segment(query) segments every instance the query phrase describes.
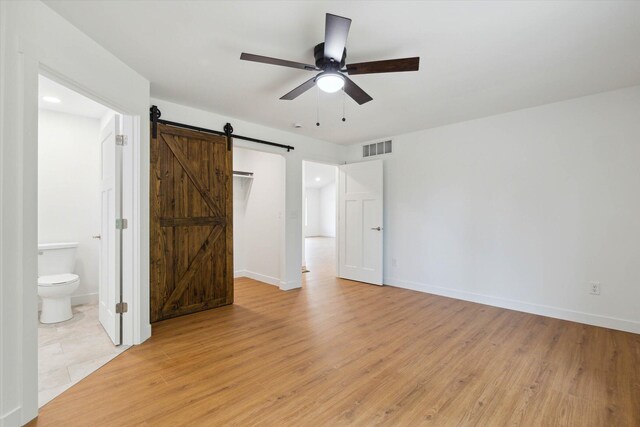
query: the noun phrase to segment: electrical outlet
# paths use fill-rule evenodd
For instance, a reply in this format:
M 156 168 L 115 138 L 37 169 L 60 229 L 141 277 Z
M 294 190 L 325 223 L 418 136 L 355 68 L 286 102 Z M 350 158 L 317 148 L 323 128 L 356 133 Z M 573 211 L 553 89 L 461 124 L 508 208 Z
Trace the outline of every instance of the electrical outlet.
M 396 268 L 398 266 L 397 264 L 397 260 L 396 258 L 392 258 L 392 267 Z
M 590 286 L 589 289 L 590 294 L 595 295 L 600 295 L 601 291 L 601 286 L 600 282 L 591 282 L 589 286 Z

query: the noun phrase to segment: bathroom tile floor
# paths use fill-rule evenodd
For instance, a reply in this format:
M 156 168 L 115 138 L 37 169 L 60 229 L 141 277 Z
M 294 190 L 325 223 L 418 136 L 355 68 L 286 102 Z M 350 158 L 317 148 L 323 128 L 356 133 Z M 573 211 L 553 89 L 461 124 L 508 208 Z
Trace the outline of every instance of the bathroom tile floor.
M 126 350 L 128 346 L 115 346 L 99 323 L 97 303 L 73 306 L 74 317 L 68 321 L 48 325 L 39 323 L 38 334 L 38 343 L 39 407 L 43 406 L 51 400 Z

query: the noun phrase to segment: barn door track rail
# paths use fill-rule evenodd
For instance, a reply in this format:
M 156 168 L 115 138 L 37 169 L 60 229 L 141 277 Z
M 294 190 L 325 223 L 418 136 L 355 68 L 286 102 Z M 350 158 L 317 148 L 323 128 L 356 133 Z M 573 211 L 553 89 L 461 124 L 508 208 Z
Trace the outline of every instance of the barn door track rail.
M 191 125 L 160 119 L 161 113 L 157 106 L 153 105 L 150 109 L 150 119 L 152 123 L 152 137 L 157 139 L 157 125 L 158 123 L 166 125 L 198 131 L 200 132 L 214 134 L 227 137 L 228 141 L 228 148 L 231 149 L 231 138 L 234 138 L 267 145 L 285 149 L 289 152 L 295 149 L 293 146 L 271 142 L 255 138 L 234 134 L 232 125 L 230 123 L 226 123 L 222 131 L 218 131 Z

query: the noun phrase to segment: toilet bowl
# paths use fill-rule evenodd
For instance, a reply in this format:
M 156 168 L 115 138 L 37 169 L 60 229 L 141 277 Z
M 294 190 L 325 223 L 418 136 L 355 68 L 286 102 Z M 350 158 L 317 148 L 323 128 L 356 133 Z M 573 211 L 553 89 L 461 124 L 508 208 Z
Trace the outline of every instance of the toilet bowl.
M 71 242 L 69 243 L 57 243 L 39 244 L 38 249 L 38 294 L 42 300 L 42 308 L 40 316 L 40 322 L 49 324 L 70 320 L 73 316 L 71 305 L 71 294 L 78 288 L 80 281 L 79 276 L 73 273 L 75 262 L 75 256 L 78 243 Z
M 78 275 L 69 273 L 67 274 L 61 274 L 42 276 L 38 278 L 38 294 L 42 299 L 42 308 L 40 318 L 40 322 L 45 324 L 62 322 L 73 318 L 70 296 L 78 287 L 80 281 Z

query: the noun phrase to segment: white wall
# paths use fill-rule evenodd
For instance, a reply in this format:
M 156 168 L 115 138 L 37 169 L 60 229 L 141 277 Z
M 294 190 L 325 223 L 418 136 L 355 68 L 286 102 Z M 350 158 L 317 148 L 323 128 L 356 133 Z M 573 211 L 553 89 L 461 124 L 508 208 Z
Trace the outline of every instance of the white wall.
M 281 251 L 285 188 L 285 175 L 284 158 L 279 155 L 234 147 L 234 170 L 253 172 L 253 179 L 234 177 L 234 202 L 238 201 L 238 207 L 234 206 L 234 267 L 236 276 L 245 276 L 274 285 L 279 286 L 281 279 Z
M 336 202 L 335 183 L 329 183 L 319 188 L 313 187 L 309 187 L 305 188 L 305 195 L 307 202 L 306 206 L 308 210 L 306 213 L 307 222 L 304 228 L 306 237 L 335 237 L 336 223 Z
M 101 120 L 41 109 L 39 113 L 38 146 L 38 242 L 43 243 L 77 241 L 78 245 L 75 272 L 80 278 L 80 285 L 72 297 L 72 303 L 77 304 L 97 301 L 99 262 L 99 241 L 91 237 L 100 233 L 100 179 L 99 175 L 100 155 L 99 136 Z
M 244 244 L 244 221 L 248 197 L 250 190 L 250 182 L 247 178 L 233 177 L 233 221 L 234 277 L 241 277 L 246 267 Z M 237 161 L 238 155 L 237 148 L 234 148 L 234 170 L 238 170 L 237 165 Z
M 149 105 L 149 82 L 91 39 L 39 1 L 0 2 L 0 317 L 0 426 L 14 426 L 24 424 L 37 415 L 37 157 L 38 73 L 44 71 L 50 77 L 120 112 L 140 117 L 143 125 L 135 129 L 135 141 L 130 145 L 133 170 L 139 178 L 130 197 L 130 231 L 134 244 L 132 263 L 133 289 L 130 306 L 138 308 L 124 315 L 124 339 L 134 343 L 143 342 L 150 334 L 148 280 L 148 226 L 149 132 L 146 123 Z
M 306 239 L 305 241 L 306 235 L 305 231 L 303 228 L 301 235 L 301 269 L 302 271 L 306 270 Z M 307 214 L 306 209 L 306 202 L 305 204 L 306 196 L 306 189 L 303 185 L 302 190 L 302 223 L 304 229 L 304 222 Z M 304 175 L 304 166 L 303 168 L 303 177 Z
M 306 206 L 306 221 L 304 229 L 306 237 L 320 236 L 321 234 L 320 230 L 321 224 L 321 213 L 320 190 L 317 188 L 311 188 L 305 188 Z
M 394 137 L 394 153 L 384 161 L 385 192 L 385 283 L 434 293 L 640 333 L 640 148 L 640 86 L 572 100 Z M 600 296 L 589 295 L 590 281 L 602 282 Z M 360 145 L 350 147 L 352 161 L 359 161 Z
M 334 181 L 320 188 L 320 230 L 319 232 L 321 236 L 330 237 L 335 237 L 336 233 L 336 186 Z

